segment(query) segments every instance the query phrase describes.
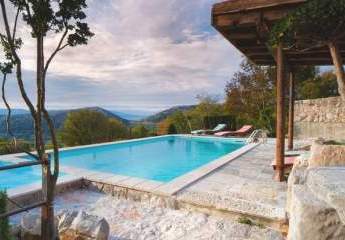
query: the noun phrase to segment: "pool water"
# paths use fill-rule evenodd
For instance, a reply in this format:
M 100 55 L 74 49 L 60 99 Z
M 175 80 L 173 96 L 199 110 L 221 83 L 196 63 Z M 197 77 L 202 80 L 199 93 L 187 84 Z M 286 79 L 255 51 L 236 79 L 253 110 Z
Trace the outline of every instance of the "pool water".
M 240 141 L 203 138 L 195 138 L 179 136 L 168 136 L 159 138 L 116 144 L 107 145 L 77 149 L 62 151 L 60 159 L 62 165 L 66 165 L 79 168 L 129 176 L 165 182 L 171 181 L 171 180 L 210 162 L 224 155 L 242 147 L 244 143 Z
M 30 167 L 26 167 L 15 169 L 8 170 L 4 171 L 0 171 L 0 190 L 2 190 L 14 188 L 23 185 L 31 184 L 32 183 L 41 181 L 41 166 L 34 166 Z M 4 162 L 0 161 L 0 166 L 4 166 L 12 163 Z
M 164 182 L 168 182 L 174 179 L 238 149 L 245 145 L 244 141 L 230 139 L 198 137 L 178 136 L 166 136 L 162 137 L 143 139 L 132 141 L 73 148 L 60 151 L 60 165 L 89 170 L 122 175 Z M 31 183 L 36 182 L 41 180 L 41 166 L 35 166 L 5 171 L 0 171 L 0 189 L 8 189 Z M 29 156 L 24 156 L 27 161 Z M 5 163 L 0 161 L 0 166 Z

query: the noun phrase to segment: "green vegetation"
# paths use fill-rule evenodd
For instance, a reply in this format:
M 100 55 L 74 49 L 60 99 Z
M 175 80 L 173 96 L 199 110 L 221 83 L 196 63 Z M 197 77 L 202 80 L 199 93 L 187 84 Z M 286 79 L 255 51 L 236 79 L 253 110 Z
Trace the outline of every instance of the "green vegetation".
M 150 135 L 150 131 L 145 125 L 141 124 L 140 124 L 138 125 L 137 125 L 132 128 L 131 129 L 131 135 L 130 133 L 131 138 L 141 138 L 148 137 Z
M 169 115 L 162 121 L 157 125 L 158 130 L 157 131 L 158 135 L 171 134 L 181 134 L 190 133 L 192 129 L 197 129 L 210 128 L 214 127 L 218 122 L 213 123 L 209 124 L 208 118 L 213 117 L 222 116 L 226 114 L 223 104 L 219 103 L 218 98 L 207 95 L 202 96 L 197 96 L 198 101 L 199 99 L 199 104 L 190 109 L 184 111 L 178 110 Z
M 234 74 L 233 78 L 228 83 L 225 90 L 226 94 L 225 108 L 227 112 L 236 116 L 238 126 L 246 124 L 251 124 L 257 128 L 266 129 L 272 134 L 274 134 L 275 124 L 275 72 L 274 68 L 257 66 L 245 60 L 241 65 L 241 70 Z
M 276 105 L 275 92 L 275 68 L 269 67 L 261 67 L 257 66 L 245 60 L 241 65 L 241 70 L 235 74 L 233 78 L 228 83 L 226 87 L 226 95 L 225 108 L 227 112 L 236 117 L 237 126 L 245 124 L 250 124 L 258 128 L 267 129 L 271 135 L 275 135 L 275 109 Z M 331 72 L 325 72 L 320 74 L 318 68 L 312 67 L 301 67 L 296 70 L 295 80 L 296 78 L 296 95 L 297 99 L 324 98 L 338 95 L 337 89 L 336 76 Z
M 301 52 L 315 49 L 319 49 L 322 47 L 328 47 L 332 57 L 333 62 L 335 66 L 338 86 L 338 92 L 345 101 L 345 74 L 343 66 L 342 54 L 338 45 L 338 41 L 344 37 L 345 27 L 345 0 L 310 0 L 288 15 L 276 24 L 273 27 L 270 38 L 270 45 L 274 48 L 281 44 L 284 48 Z
M 256 226 L 260 228 L 264 228 L 264 225 L 260 223 L 257 223 L 246 217 L 240 217 L 238 220 L 238 221 L 240 224 L 244 224 L 252 226 Z
M 89 110 L 79 110 L 81 111 L 70 112 L 67 117 L 64 123 L 60 136 L 63 143 L 68 146 L 72 146 L 83 145 L 106 142 L 122 139 L 128 138 L 128 131 L 126 126 L 118 120 L 113 118 L 109 118 L 100 112 Z
M 31 143 L 26 141 L 18 140 L 15 146 L 14 142 L 6 139 L 0 139 L 0 155 L 9 154 L 19 153 L 25 151 L 30 152 L 33 147 L 33 146 Z
M 1 219 L 0 220 L 0 239 L 3 240 L 8 240 L 12 239 L 10 235 L 10 226 L 7 218 L 3 218 Z M 2 214 L 6 212 L 7 204 L 7 196 L 6 192 L 2 191 L 0 191 L 0 214 Z

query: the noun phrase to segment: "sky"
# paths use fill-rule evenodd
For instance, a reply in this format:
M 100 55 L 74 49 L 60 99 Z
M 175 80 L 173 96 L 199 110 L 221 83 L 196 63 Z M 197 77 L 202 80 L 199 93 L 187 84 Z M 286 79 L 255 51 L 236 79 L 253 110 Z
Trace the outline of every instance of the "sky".
M 223 96 L 226 83 L 239 68 L 242 57 L 236 49 L 211 27 L 210 20 L 212 4 L 218 1 L 212 0 L 88 0 L 87 19 L 91 29 L 95 34 L 88 45 L 64 50 L 55 60 L 52 64 L 47 77 L 47 105 L 49 109 L 64 109 L 91 106 L 98 106 L 130 113 L 137 112 L 156 112 L 172 106 L 195 104 L 197 94 L 206 94 Z M 18 34 L 24 39 L 24 45 L 20 52 L 23 62 L 25 85 L 31 97 L 34 93 L 35 43 L 28 33 L 28 28 L 20 23 Z M 15 107 L 24 107 L 20 97 L 15 80 L 12 76 L 7 85 L 7 93 L 10 103 Z M 46 55 L 48 56 L 56 44 L 59 36 L 49 36 L 46 41 Z M 4 31 L 2 25 L 0 31 Z

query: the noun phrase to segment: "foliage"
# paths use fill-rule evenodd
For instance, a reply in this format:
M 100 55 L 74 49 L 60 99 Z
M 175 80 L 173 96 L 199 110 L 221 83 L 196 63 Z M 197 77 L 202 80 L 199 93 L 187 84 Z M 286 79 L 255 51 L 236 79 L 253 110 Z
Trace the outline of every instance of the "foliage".
M 264 225 L 263 224 L 254 222 L 250 219 L 246 217 L 240 217 L 238 220 L 239 223 L 241 224 L 245 224 L 251 226 L 256 226 L 260 228 L 264 228 Z
M 126 138 L 128 134 L 127 129 L 121 122 L 113 118 L 109 118 L 100 112 L 84 109 L 86 110 L 82 110 L 69 113 L 64 123 L 61 133 L 61 138 L 64 144 L 71 146 L 84 145 L 104 142 L 116 140 Z
M 9 240 L 11 239 L 10 232 L 10 226 L 8 220 L 8 218 L 4 218 L 0 219 L 0 239 L 3 240 Z M 6 192 L 0 190 L 0 214 L 4 213 L 6 212 L 7 204 L 7 196 Z
M 241 70 L 235 74 L 231 81 L 228 82 L 225 90 L 226 94 L 225 108 L 228 113 L 237 117 L 237 125 L 248 124 L 254 125 L 257 128 L 267 129 L 272 134 L 274 133 L 275 119 L 275 96 L 274 69 L 267 67 L 259 67 L 245 60 L 241 65 Z
M 148 137 L 150 132 L 149 133 L 149 129 L 142 124 L 141 124 L 134 126 L 131 130 L 131 137 L 134 138 L 141 138 Z
M 13 134 L 19 139 L 32 140 L 34 139 L 34 131 L 32 127 L 34 123 L 31 114 L 27 113 L 21 114 L 13 114 L 11 117 L 11 125 Z M 81 109 L 75 109 L 71 110 L 56 110 L 48 111 L 54 123 L 55 129 L 61 129 L 67 116 L 69 112 L 83 110 Z M 115 118 L 124 123 L 125 124 L 129 124 L 126 120 L 121 118 L 117 115 L 102 108 L 96 107 L 89 108 L 83 108 L 89 110 L 101 112 L 109 118 Z M 1 118 L 6 116 L 0 116 L 0 137 L 7 137 L 8 135 L 6 127 L 6 122 L 1 120 Z M 48 127 L 46 123 L 47 122 L 43 122 L 43 130 L 44 136 L 47 141 L 51 140 Z
M 17 140 L 16 146 L 13 141 L 5 139 L 0 139 L 0 155 L 9 154 L 20 153 L 24 151 L 30 152 L 33 146 L 30 142 L 19 140 Z
M 177 134 L 177 130 L 174 124 L 170 124 L 168 128 L 168 134 Z
M 162 111 L 150 116 L 145 119 L 143 119 L 147 122 L 158 123 L 164 120 L 168 117 L 174 113 L 179 111 L 186 112 L 195 108 L 195 105 L 190 105 L 188 106 L 179 106 L 170 108 L 166 110 Z
M 297 84 L 297 99 L 311 99 L 331 97 L 334 96 L 338 96 L 338 89 L 336 77 L 334 73 L 329 71 L 328 72 L 324 72 L 318 75 L 315 75 L 308 78 L 300 79 L 298 80 L 300 80 Z
M 176 134 L 184 134 L 189 133 L 193 130 L 198 129 L 202 129 L 206 128 L 210 126 L 210 119 L 217 117 L 224 117 L 225 111 L 223 104 L 220 104 L 217 98 L 209 95 L 200 95 L 196 97 L 199 101 L 198 105 L 197 105 L 190 109 L 185 111 L 176 111 L 168 116 L 162 121 L 158 125 L 158 135 L 172 134 L 172 131 L 168 130 L 176 130 Z
M 311 46 L 324 45 L 328 42 L 337 40 L 343 36 L 345 29 L 345 0 L 309 0 L 308 2 L 291 13 L 276 24 L 273 28 L 271 34 L 271 45 L 275 46 L 281 42 L 287 47 L 293 47 L 297 49 L 304 49 Z

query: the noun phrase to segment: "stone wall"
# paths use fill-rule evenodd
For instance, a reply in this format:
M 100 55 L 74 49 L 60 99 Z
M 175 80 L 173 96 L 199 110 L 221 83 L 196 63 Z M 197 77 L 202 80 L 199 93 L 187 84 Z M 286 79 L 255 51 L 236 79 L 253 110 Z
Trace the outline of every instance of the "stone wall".
M 317 138 L 322 137 L 327 139 L 344 140 L 345 138 L 345 101 L 342 101 L 340 97 L 330 97 L 332 98 L 315 99 L 311 100 L 295 101 L 295 138 Z

